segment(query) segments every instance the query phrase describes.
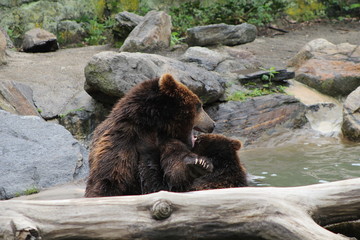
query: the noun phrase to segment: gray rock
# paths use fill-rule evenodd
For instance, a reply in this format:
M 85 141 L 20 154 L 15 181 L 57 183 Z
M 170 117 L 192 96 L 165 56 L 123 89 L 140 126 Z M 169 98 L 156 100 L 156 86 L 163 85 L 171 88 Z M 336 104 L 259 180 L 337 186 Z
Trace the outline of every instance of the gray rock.
M 256 37 L 257 31 L 256 27 L 253 25 L 245 23 L 238 25 L 216 24 L 211 25 L 194 27 L 187 30 L 187 37 L 186 41 L 189 46 L 200 46 L 219 45 L 219 44 L 232 46 L 246 43 L 254 41 Z
M 113 104 L 119 98 L 120 98 L 133 87 L 140 82 L 158 77 L 165 73 L 171 73 L 175 78 L 186 85 L 203 100 L 204 103 L 210 103 L 219 99 L 224 92 L 224 81 L 218 73 L 210 72 L 188 63 L 184 63 L 180 61 L 155 54 L 135 53 L 131 53 L 125 52 L 119 53 L 107 51 L 94 55 L 85 68 L 85 74 L 86 80 L 85 85 L 85 89 L 92 97 L 101 102 Z
M 0 173 L 0 199 L 8 199 L 20 194 L 29 189 L 40 189 L 77 180 L 83 178 L 88 175 L 87 154 L 85 149 L 72 137 L 70 133 L 61 126 L 57 124 L 45 122 L 43 119 L 33 116 L 17 116 L 0 110 L 0 151 L 0 160 L 1 164 Z
M 316 39 L 306 44 L 289 63 L 289 66 L 294 67 L 296 76 L 295 79 L 323 93 L 333 97 L 346 96 L 356 89 L 360 84 L 360 47 L 357 45 L 353 45 L 346 43 L 336 45 L 331 43 L 324 39 Z
M 180 58 L 181 61 L 194 63 L 198 66 L 206 69 L 206 70 L 218 72 L 223 78 L 226 82 L 226 90 L 224 96 L 219 100 L 224 100 L 236 92 L 241 91 L 248 91 L 240 84 L 239 77 L 247 72 L 251 72 L 258 71 L 261 64 L 256 58 L 253 54 L 245 50 L 240 49 L 233 47 L 224 46 L 222 47 L 218 47 L 215 49 L 211 49 L 204 47 L 192 47 L 188 48 L 184 54 Z
M 96 126 L 102 122 L 109 113 L 110 109 L 108 109 L 100 103 L 96 101 L 84 91 L 80 91 L 68 104 L 63 110 L 58 119 L 59 123 L 65 127 L 76 139 L 86 146 L 89 146 L 91 139 L 91 133 L 95 130 Z
M 116 24 L 115 24 L 113 28 L 114 36 L 117 40 L 125 40 L 133 29 L 139 24 L 143 21 L 144 17 L 136 14 L 125 11 L 115 15 Z
M 171 21 L 171 17 L 163 11 L 158 12 L 156 11 L 151 11 L 146 14 L 142 22 L 136 26 L 125 41 L 119 51 L 136 52 L 151 52 L 160 50 L 168 48 L 170 46 L 171 32 L 171 28 L 172 26 Z
M 0 65 L 2 65 L 6 63 L 6 45 L 7 47 L 6 40 L 5 35 L 4 35 L 1 30 L 0 33 Z
M 342 132 L 345 137 L 352 141 L 359 142 L 360 142 L 360 87 L 359 87 L 349 95 L 346 99 L 343 110 L 343 117 Z
M 278 94 L 252 98 L 244 102 L 238 101 L 231 101 L 217 105 L 206 110 L 216 123 L 215 133 L 220 133 L 230 137 L 242 139 L 245 145 L 248 145 L 253 143 L 265 133 L 270 134 L 275 132 L 275 127 L 280 127 L 290 129 L 295 129 L 303 126 L 308 122 L 305 116 L 307 107 L 292 96 Z
M 5 81 L 0 81 L 0 109 L 2 109 L 15 114 L 24 115 L 31 115 L 40 116 L 34 104 L 33 99 L 33 92 L 31 88 L 27 85 L 11 81 L 7 81 L 3 80 Z
M 206 69 L 210 71 L 212 71 L 223 61 L 227 58 L 227 56 L 219 53 L 216 51 L 214 51 L 204 47 L 191 47 L 186 50 L 186 51 L 180 58 L 181 61 L 188 62 L 193 62 L 199 64 L 197 65 L 203 67 Z
M 236 47 L 230 47 L 224 46 L 217 49 L 220 51 L 218 52 L 227 56 L 225 60 L 225 61 L 220 62 L 218 66 L 216 67 L 215 71 L 220 73 L 229 75 L 232 74 L 239 75 L 239 72 L 244 70 L 251 69 L 258 69 L 262 66 L 260 62 L 253 53 Z
M 59 48 L 57 41 L 57 39 L 55 35 L 43 29 L 37 28 L 30 30 L 25 33 L 23 42 L 22 47 L 23 51 L 28 52 L 49 52 L 58 50 Z

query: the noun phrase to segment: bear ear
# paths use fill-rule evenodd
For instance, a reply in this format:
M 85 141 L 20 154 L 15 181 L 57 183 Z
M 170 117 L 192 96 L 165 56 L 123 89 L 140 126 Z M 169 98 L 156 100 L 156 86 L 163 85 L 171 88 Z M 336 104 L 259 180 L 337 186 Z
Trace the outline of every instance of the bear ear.
M 178 84 L 176 80 L 175 80 L 171 74 L 166 73 L 161 76 L 159 80 L 159 87 L 161 91 L 165 93 L 170 92 L 172 92 L 177 88 Z
M 233 147 L 236 151 L 241 149 L 242 145 L 242 142 L 238 140 L 234 140 L 236 139 L 232 140 L 232 145 Z

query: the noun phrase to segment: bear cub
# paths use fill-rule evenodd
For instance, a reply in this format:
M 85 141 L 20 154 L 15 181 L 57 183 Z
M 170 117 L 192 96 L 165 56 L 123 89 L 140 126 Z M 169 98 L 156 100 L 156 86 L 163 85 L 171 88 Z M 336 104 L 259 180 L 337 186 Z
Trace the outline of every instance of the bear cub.
M 217 134 L 202 134 L 197 137 L 192 151 L 196 154 L 208 158 L 213 163 L 213 172 L 207 174 L 195 179 L 189 190 L 192 191 L 209 189 L 213 189 L 237 187 L 243 187 L 248 185 L 245 166 L 243 166 L 237 153 L 240 149 L 242 145 L 240 141 Z

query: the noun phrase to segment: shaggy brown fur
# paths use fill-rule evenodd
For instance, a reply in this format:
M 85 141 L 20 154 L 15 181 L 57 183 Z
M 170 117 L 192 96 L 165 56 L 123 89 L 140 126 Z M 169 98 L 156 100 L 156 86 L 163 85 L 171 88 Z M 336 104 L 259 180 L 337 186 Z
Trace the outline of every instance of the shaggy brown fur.
M 193 143 L 192 128 L 205 132 L 211 132 L 214 127 L 214 123 L 204 111 L 198 97 L 184 85 L 177 81 L 169 74 L 165 74 L 159 79 L 145 81 L 136 86 L 116 104 L 106 120 L 97 127 L 94 133 L 89 156 L 90 172 L 86 188 L 85 197 L 92 197 L 143 194 L 163 190 L 168 190 L 170 185 L 174 189 L 180 191 L 188 187 L 194 178 L 212 170 L 212 165 L 204 160 L 201 164 L 195 161 L 199 157 L 190 151 Z M 172 151 L 173 147 L 177 151 Z
M 246 171 L 244 167 L 241 163 L 237 152 L 239 151 L 242 145 L 240 141 L 228 138 L 222 135 L 214 134 L 203 134 L 197 137 L 193 150 L 194 153 L 205 157 L 212 161 L 213 167 L 213 172 L 209 173 L 194 180 L 194 181 L 189 190 L 199 190 L 212 189 L 248 186 L 246 175 Z

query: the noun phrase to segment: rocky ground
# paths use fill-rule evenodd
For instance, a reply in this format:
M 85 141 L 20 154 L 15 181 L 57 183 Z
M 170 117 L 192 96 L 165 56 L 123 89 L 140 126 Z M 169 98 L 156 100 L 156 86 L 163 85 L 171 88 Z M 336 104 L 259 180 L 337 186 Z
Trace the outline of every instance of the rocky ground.
M 84 72 L 84 68 L 93 55 L 105 50 L 116 50 L 106 46 L 63 49 L 50 53 L 38 53 L 34 54 L 18 52 L 8 51 L 7 64 L 0 67 L 0 80 L 10 80 L 27 84 L 33 89 L 33 97 L 36 105 L 42 116 L 48 119 L 52 119 L 71 110 L 82 101 L 86 102 L 91 98 L 84 90 L 84 85 L 85 79 Z M 348 22 L 346 23 L 314 23 L 307 25 L 288 26 L 290 32 L 280 35 L 278 31 L 271 32 L 266 36 L 260 36 L 253 42 L 234 47 L 234 48 L 247 50 L 253 53 L 260 62 L 267 68 L 273 67 L 282 68 L 286 68 L 288 60 L 294 56 L 305 44 L 314 39 L 319 38 L 324 38 L 333 43 L 337 44 L 345 42 L 356 45 L 360 44 L 360 22 Z M 50 197 L 44 192 L 40 195 L 42 199 L 60 196 L 65 199 L 67 193 L 73 194 L 68 191 L 69 187 L 65 186 L 56 191 L 49 191 Z M 83 183 L 80 183 L 73 188 L 76 189 L 76 194 L 68 197 L 82 196 Z M 291 90 L 293 95 L 301 95 L 304 88 L 293 86 Z M 306 100 L 319 97 L 317 95 L 313 95 L 306 91 Z M 183 51 L 181 48 L 169 54 L 174 56 L 181 54 Z
M 294 24 L 293 26 L 289 25 L 282 29 L 290 31 L 287 33 L 282 33 L 274 30 L 270 32 L 265 36 L 260 36 L 253 42 L 243 45 L 237 47 L 253 52 L 266 67 L 273 67 L 285 68 L 289 60 L 308 42 L 318 38 L 323 38 L 335 44 L 344 43 L 348 43 L 356 45 L 360 45 L 360 21 L 352 21 L 350 22 L 315 22 L 304 24 Z

